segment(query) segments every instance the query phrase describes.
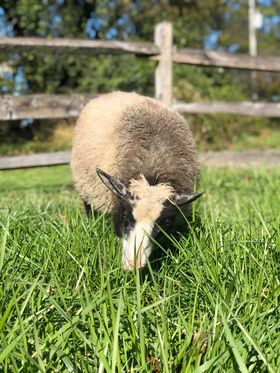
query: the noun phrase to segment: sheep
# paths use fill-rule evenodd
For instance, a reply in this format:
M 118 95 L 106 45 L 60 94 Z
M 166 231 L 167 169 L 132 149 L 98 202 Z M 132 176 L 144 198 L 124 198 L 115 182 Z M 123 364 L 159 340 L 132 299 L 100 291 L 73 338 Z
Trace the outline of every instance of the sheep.
M 82 109 L 74 132 L 71 159 L 72 176 L 75 188 L 82 199 L 89 217 L 92 208 L 112 215 L 116 236 L 123 239 L 122 264 L 123 268 L 130 270 L 136 267 L 140 268 L 145 266 L 153 248 L 151 238 L 156 235 L 159 227 L 166 228 L 175 218 L 178 213 L 177 206 L 187 207 L 203 193 L 193 192 L 199 183 L 199 164 L 194 141 L 190 131 L 183 117 L 154 99 L 142 96 L 138 94 L 117 91 L 105 94 L 93 99 Z

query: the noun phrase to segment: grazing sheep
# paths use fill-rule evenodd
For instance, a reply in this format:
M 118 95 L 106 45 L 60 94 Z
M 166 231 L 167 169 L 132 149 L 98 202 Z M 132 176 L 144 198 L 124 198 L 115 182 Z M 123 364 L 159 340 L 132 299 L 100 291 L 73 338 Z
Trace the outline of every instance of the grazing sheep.
M 75 187 L 84 202 L 88 216 L 91 208 L 112 214 L 116 234 L 123 239 L 123 249 L 122 258 L 123 268 L 130 269 L 136 266 L 139 268 L 144 266 L 151 252 L 152 244 L 149 237 L 155 235 L 159 225 L 164 228 L 178 216 L 177 206 L 188 205 L 203 193 L 194 193 L 195 186 L 198 186 L 199 176 L 197 154 L 192 136 L 183 117 L 153 99 L 141 96 L 135 93 L 113 92 L 99 97 L 90 101 L 83 109 L 78 119 L 74 135 L 71 164 L 73 179 Z

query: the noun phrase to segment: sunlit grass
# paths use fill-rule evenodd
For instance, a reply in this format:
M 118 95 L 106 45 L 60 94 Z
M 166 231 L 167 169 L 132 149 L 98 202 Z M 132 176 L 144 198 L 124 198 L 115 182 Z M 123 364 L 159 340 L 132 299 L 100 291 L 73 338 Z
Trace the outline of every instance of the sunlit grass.
M 144 271 L 126 272 L 121 269 L 120 253 L 121 247 L 114 235 L 110 219 L 96 214 L 91 223 L 87 224 L 79 202 L 71 186 L 71 180 L 67 166 L 0 173 L 0 223 L 1 229 L 0 258 L 0 367 L 3 372 L 31 371 L 110 372 L 117 371 L 132 372 L 202 372 L 209 371 L 276 372 L 280 365 L 279 330 L 279 296 L 280 198 L 279 194 L 280 170 L 203 170 L 201 190 L 207 191 L 195 208 L 201 220 L 186 225 L 182 233 L 168 238 L 162 243 L 165 254 L 161 260 L 150 264 Z

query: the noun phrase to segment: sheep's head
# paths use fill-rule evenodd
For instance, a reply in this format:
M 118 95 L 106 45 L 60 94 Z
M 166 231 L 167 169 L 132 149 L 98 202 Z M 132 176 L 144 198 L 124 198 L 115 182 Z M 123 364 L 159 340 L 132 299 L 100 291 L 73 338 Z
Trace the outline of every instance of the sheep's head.
M 152 250 L 152 244 L 151 237 L 156 236 L 159 231 L 159 227 L 167 228 L 174 221 L 178 211 L 178 207 L 192 202 L 202 195 L 202 193 L 184 194 L 176 194 L 174 190 L 170 185 L 162 183 L 154 185 L 150 185 L 144 176 L 140 175 L 139 179 L 131 179 L 129 185 L 125 185 L 123 181 L 115 176 L 111 176 L 97 168 L 97 174 L 108 189 L 112 191 L 118 198 L 118 203 L 117 207 L 113 213 L 113 218 L 116 235 L 123 239 L 123 246 L 122 261 L 124 269 L 140 268 L 145 266 L 147 259 L 150 255 Z

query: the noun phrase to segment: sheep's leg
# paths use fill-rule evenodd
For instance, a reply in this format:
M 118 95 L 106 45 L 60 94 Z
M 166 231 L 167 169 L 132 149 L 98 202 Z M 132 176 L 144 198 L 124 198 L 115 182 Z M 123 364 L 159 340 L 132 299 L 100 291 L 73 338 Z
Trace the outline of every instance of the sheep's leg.
M 89 221 L 89 220 L 92 216 L 92 212 L 91 205 L 84 201 L 83 201 L 86 214 L 87 218 L 87 221 Z

